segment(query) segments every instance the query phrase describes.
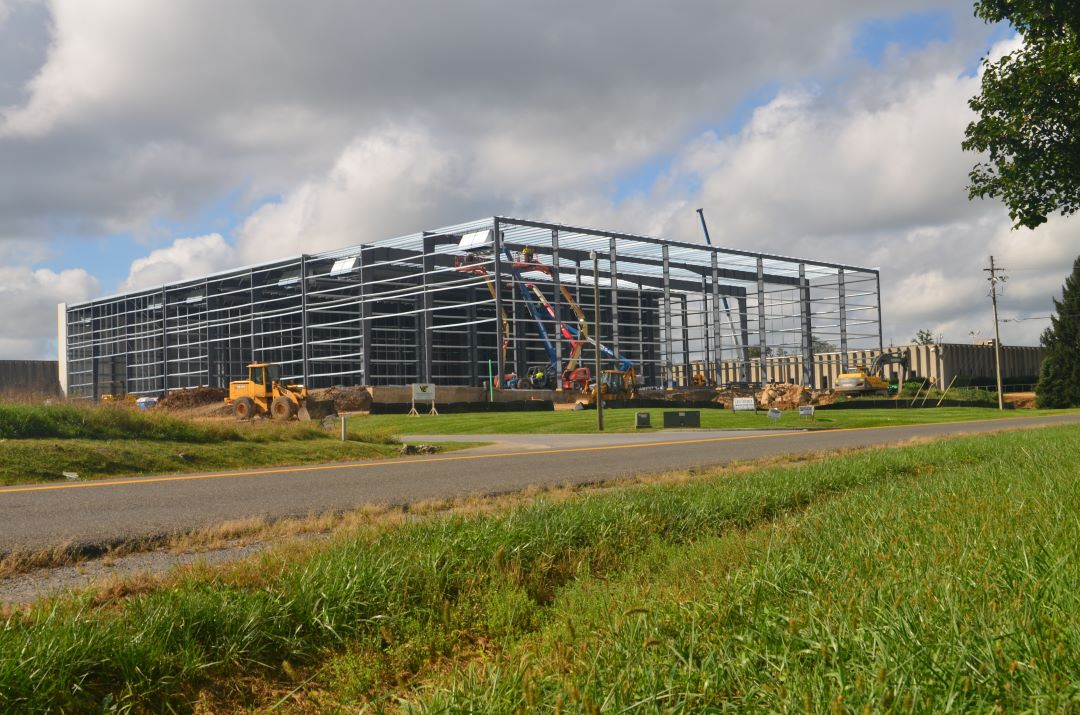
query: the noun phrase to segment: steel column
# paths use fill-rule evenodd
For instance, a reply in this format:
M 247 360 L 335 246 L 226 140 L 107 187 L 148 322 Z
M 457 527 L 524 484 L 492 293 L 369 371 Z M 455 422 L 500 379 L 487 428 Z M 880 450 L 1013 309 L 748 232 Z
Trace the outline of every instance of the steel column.
M 884 348 L 883 343 L 883 328 L 881 306 L 881 294 L 880 273 L 875 270 L 876 291 L 875 296 L 877 311 L 878 332 L 879 342 L 878 348 L 879 352 L 883 352 Z
M 745 295 L 738 299 L 741 342 L 740 360 L 739 362 L 740 382 L 746 383 L 750 382 L 749 327 L 748 300 Z
M 304 385 L 310 385 L 309 360 L 309 349 L 307 287 L 307 256 L 303 253 L 300 258 L 301 314 L 301 341 L 302 379 Z M 209 308 L 209 301 L 206 306 Z
M 609 242 L 609 256 L 608 256 L 610 280 L 611 321 L 612 339 L 612 351 L 617 356 L 621 354 L 620 347 L 619 324 L 619 302 L 617 282 L 617 251 L 615 238 L 611 238 Z
M 683 374 L 684 386 L 690 386 L 690 379 L 689 372 L 691 369 L 691 361 L 690 338 L 688 308 L 688 298 L 686 294 L 680 294 L 682 348 L 684 369 Z
M 503 310 L 502 289 L 502 259 L 501 254 L 502 248 L 501 225 L 497 216 L 493 221 L 493 237 L 494 263 L 493 267 L 495 291 L 496 345 L 496 362 L 497 366 L 496 383 L 499 387 L 503 387 L 503 377 L 505 370 L 502 347 L 505 338 L 502 319 Z
M 844 269 L 840 267 L 837 274 L 838 282 L 840 336 L 841 346 L 841 367 L 843 372 L 847 372 L 848 368 L 848 344 L 847 329 L 845 276 Z
M 714 356 L 716 364 L 714 370 L 714 380 L 718 385 L 721 381 L 719 373 L 721 364 L 723 363 L 721 319 L 721 302 L 719 290 L 718 255 L 716 251 L 711 251 L 712 282 L 712 297 Z
M 760 382 L 763 387 L 768 382 L 767 373 L 767 346 L 765 320 L 765 304 L 763 260 L 760 256 L 756 261 L 757 271 L 757 303 L 758 325 L 759 359 Z
M 662 246 L 664 312 L 665 336 L 664 342 L 665 354 L 665 387 L 670 388 L 674 387 L 673 358 L 672 352 L 673 348 L 672 329 L 672 313 L 670 286 L 669 257 L 669 248 L 666 244 Z
M 359 313 L 361 333 L 361 362 L 362 384 L 372 385 L 371 364 L 371 357 L 372 349 L 371 340 L 372 334 L 370 314 L 365 287 L 365 279 L 364 252 L 362 248 L 357 254 L 358 270 L 360 278 L 359 287 Z
M 417 322 L 422 354 L 422 366 L 421 382 L 433 382 L 433 334 L 434 330 L 432 309 L 433 305 L 433 295 L 430 289 L 428 277 L 434 267 L 432 256 L 435 249 L 434 236 L 424 236 L 422 240 L 422 256 L 421 260 L 422 270 L 422 302 L 423 310 L 420 318 Z
M 704 354 L 704 373 L 707 379 L 711 374 L 711 352 L 712 352 L 710 327 L 708 278 L 703 275 L 702 280 L 701 298 L 702 302 L 702 339 Z
M 468 348 L 469 372 L 470 378 L 478 383 L 483 382 L 486 378 L 486 371 L 479 365 L 478 348 L 478 334 L 476 322 L 476 312 L 477 290 L 470 287 L 467 291 L 469 303 L 466 310 L 466 314 L 468 338 Z
M 167 315 L 167 291 L 163 285 L 161 292 L 161 304 L 162 318 L 161 322 L 162 350 L 162 395 L 167 394 L 168 388 L 168 360 Z
M 799 267 L 800 289 L 800 309 L 802 328 L 802 339 L 801 343 L 803 368 L 802 373 L 803 384 L 815 389 L 813 375 L 813 361 L 814 357 L 812 327 L 812 309 L 809 282 L 806 278 L 806 268 L 804 263 L 800 263 Z
M 563 371 L 562 343 L 563 339 L 562 332 L 563 327 L 562 314 L 562 302 L 559 245 L 559 230 L 551 230 L 552 250 L 552 271 L 551 275 L 554 286 L 554 299 L 552 304 L 555 315 L 555 339 L 554 343 L 556 353 L 555 376 L 556 390 L 561 391 L 563 387 L 562 375 Z

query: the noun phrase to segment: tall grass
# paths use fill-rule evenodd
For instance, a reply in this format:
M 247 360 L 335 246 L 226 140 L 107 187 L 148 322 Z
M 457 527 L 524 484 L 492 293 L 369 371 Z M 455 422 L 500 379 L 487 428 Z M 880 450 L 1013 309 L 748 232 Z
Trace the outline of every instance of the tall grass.
M 949 491 L 935 492 L 925 484 L 952 484 L 951 472 L 963 474 L 976 492 L 988 478 L 1028 500 L 1037 494 L 1014 477 L 1014 456 L 1024 450 L 1054 458 L 1054 470 L 1040 484 L 1054 496 L 1070 486 L 1080 462 L 1075 429 L 1062 428 L 856 455 L 791 470 L 772 470 L 671 486 L 644 486 L 559 504 L 537 503 L 504 516 L 442 517 L 343 541 L 301 561 L 264 564 L 257 578 L 190 579 L 169 590 L 138 596 L 106 610 L 95 607 L 89 597 L 57 602 L 8 619 L 0 633 L 0 710 L 98 709 L 103 702 L 149 708 L 190 701 L 201 686 L 233 673 L 287 673 L 296 664 L 317 664 L 334 652 L 356 655 L 352 660 L 334 662 L 363 699 L 476 639 L 516 638 L 543 625 L 558 608 L 566 584 L 633 567 L 659 546 L 672 549 L 747 530 L 806 507 L 827 495 L 887 483 L 911 501 L 939 502 L 947 515 Z M 786 604 L 812 600 L 835 605 L 848 592 L 843 562 L 822 570 L 807 569 L 812 553 L 789 552 L 772 563 L 766 548 L 763 565 L 726 596 L 744 599 L 715 618 L 703 609 L 690 630 L 722 642 L 733 617 L 767 632 L 788 627 L 782 617 Z M 502 713 L 528 701 L 509 681 L 481 674 L 474 691 L 466 688 L 433 698 Z M 637 641 L 626 657 L 652 663 L 650 653 L 671 653 L 690 669 L 706 655 L 695 644 L 674 643 L 661 631 L 654 645 Z M 836 651 L 826 629 L 785 656 L 788 669 L 802 669 L 821 652 L 834 664 L 857 653 Z M 564 677 L 554 673 L 532 697 L 552 707 L 573 687 L 580 694 L 589 677 L 584 666 Z M 1032 578 L 1052 578 L 1063 554 L 1051 549 L 1037 568 L 1011 576 L 1014 600 L 1030 591 Z M 903 648 L 904 631 L 865 632 L 868 648 Z M 733 646 L 726 651 L 739 673 L 752 673 L 761 658 Z M 937 563 L 958 585 L 977 578 L 966 561 Z M 596 688 L 620 690 L 624 681 L 614 669 L 598 672 Z M 935 608 L 933 597 L 894 603 L 898 614 Z M 1062 622 L 1056 633 L 1068 652 L 1080 652 L 1080 638 Z M 841 549 L 855 540 L 834 526 L 821 539 Z M 681 574 L 682 582 L 722 580 L 720 564 L 711 565 L 717 573 Z M 657 661 L 649 683 L 663 687 L 663 671 L 679 664 Z M 909 575 L 921 584 L 935 563 L 929 560 Z M 1048 603 L 1062 609 L 1060 582 L 1054 581 Z M 948 680 L 939 678 L 926 684 L 932 693 L 948 692 Z M 754 605 L 775 598 L 775 607 L 765 610 Z M 883 521 L 876 539 L 890 539 Z M 986 552 L 985 567 L 994 565 L 994 552 Z M 911 525 L 903 532 L 915 539 L 919 532 Z M 656 708 L 679 701 L 653 700 Z M 855 549 L 851 556 L 875 557 Z
M 0 439 L 30 439 L 43 438 L 66 439 L 124 439 L 157 440 L 191 443 L 210 443 L 239 440 L 248 441 L 277 441 L 283 439 L 315 439 L 327 437 L 328 433 L 314 425 L 288 424 L 246 425 L 244 429 L 235 424 L 200 423 L 154 412 L 142 412 L 123 406 L 81 405 L 70 402 L 50 405 L 0 404 Z
M 703 539 L 689 547 L 658 543 L 614 580 L 585 579 L 565 590 L 548 614 L 547 625 L 533 639 L 510 645 L 500 658 L 431 679 L 411 710 L 426 712 L 503 712 L 543 710 L 677 712 L 721 711 L 944 712 L 1074 712 L 1080 709 L 1080 558 L 1076 546 L 1080 541 L 1080 450 L 1075 429 L 984 439 L 955 446 L 962 463 L 923 462 L 910 477 L 886 479 L 822 502 L 776 526 Z

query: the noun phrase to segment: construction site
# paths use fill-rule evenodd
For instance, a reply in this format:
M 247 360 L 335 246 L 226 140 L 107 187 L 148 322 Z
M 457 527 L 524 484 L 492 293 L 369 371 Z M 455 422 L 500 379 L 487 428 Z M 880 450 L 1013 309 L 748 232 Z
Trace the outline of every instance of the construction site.
M 223 388 L 245 376 L 248 363 L 279 365 L 280 380 L 317 388 L 340 386 L 390 387 L 421 383 L 492 390 L 581 391 L 596 381 L 596 351 L 600 352 L 600 369 L 644 392 L 708 386 L 759 386 L 770 380 L 771 362 L 793 357 L 800 373 L 783 378 L 812 388 L 821 387 L 815 352 L 825 347 L 840 354 L 882 348 L 879 274 L 875 269 L 512 218 L 493 218 L 244 268 L 59 308 L 60 381 L 68 397 L 161 396 L 171 391 L 201 387 Z

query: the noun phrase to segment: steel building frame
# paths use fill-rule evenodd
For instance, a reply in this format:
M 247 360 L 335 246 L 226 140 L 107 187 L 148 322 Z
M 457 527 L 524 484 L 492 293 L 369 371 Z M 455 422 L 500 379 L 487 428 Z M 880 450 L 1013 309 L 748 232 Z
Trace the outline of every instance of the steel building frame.
M 768 356 L 801 355 L 804 374 L 790 378 L 812 386 L 815 351 L 882 348 L 878 270 L 515 218 L 493 217 L 471 223 L 262 264 L 65 307 L 61 330 L 69 396 L 91 398 L 119 394 L 158 395 L 170 390 L 202 386 L 225 386 L 252 361 L 280 363 L 284 377 L 318 388 L 339 384 L 400 385 L 418 382 L 476 386 L 548 361 L 540 327 L 551 342 L 560 373 L 570 352 L 561 326 L 575 320 L 559 288 L 564 286 L 589 319 L 590 336 L 634 364 L 643 386 L 661 388 L 691 385 L 696 378 L 718 383 L 762 383 Z M 524 270 L 515 278 L 513 267 L 526 247 L 550 270 Z M 595 333 L 592 254 L 598 256 L 601 296 L 598 337 Z M 537 321 L 525 296 L 530 292 L 544 295 L 551 307 Z M 585 348 L 590 365 L 593 346 Z

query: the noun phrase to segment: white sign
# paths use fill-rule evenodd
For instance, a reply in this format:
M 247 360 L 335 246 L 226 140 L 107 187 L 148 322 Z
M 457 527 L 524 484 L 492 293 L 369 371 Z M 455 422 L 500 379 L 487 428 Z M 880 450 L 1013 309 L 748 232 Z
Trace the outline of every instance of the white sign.
M 734 397 L 732 403 L 733 411 L 756 411 L 755 397 Z
M 815 410 L 814 406 L 810 405 L 803 405 L 799 407 L 799 413 L 800 417 L 808 417 L 813 418 L 815 414 Z
M 414 402 L 435 402 L 435 392 L 436 388 L 435 384 L 429 383 L 414 383 L 411 385 L 412 391 L 412 398 Z
M 768 413 L 768 418 L 772 420 L 779 420 L 781 417 L 781 411 L 777 408 L 771 408 Z

